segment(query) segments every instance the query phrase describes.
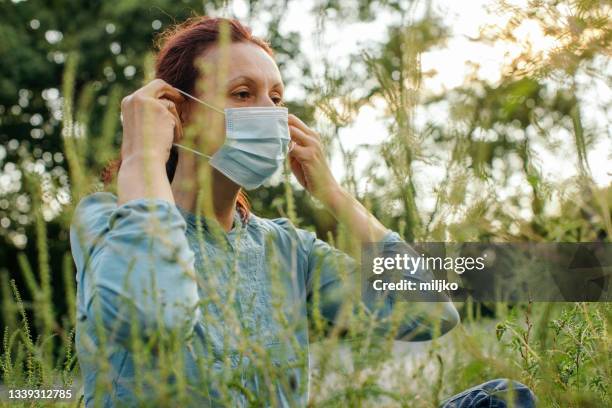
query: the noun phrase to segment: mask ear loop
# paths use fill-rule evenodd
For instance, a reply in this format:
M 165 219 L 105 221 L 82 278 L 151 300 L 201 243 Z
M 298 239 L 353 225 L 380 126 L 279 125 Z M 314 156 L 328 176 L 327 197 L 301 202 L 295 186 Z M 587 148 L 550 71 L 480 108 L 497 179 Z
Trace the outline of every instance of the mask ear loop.
M 225 115 L 224 111 L 193 96 L 188 93 L 181 90 L 177 88 L 175 88 L 178 92 L 208 107 L 221 114 Z M 179 147 L 191 152 L 195 154 L 206 158 L 211 159 L 211 156 L 207 155 L 195 150 L 185 146 L 177 143 L 173 143 L 173 146 Z
M 186 92 L 183 91 L 177 88 L 175 88 L 178 92 L 202 104 L 214 110 L 219 113 L 224 115 L 225 113 L 224 111 L 195 97 Z
M 174 143 L 173 142 L 173 146 L 179 147 L 197 155 L 204 157 L 208 159 L 209 159 L 213 158 L 210 156 L 195 150 L 180 144 Z

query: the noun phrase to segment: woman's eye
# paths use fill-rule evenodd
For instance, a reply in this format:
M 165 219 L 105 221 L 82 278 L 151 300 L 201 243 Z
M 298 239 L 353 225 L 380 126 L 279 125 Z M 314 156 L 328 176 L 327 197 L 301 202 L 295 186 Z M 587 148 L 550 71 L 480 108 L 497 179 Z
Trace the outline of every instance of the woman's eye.
M 240 99 L 248 99 L 250 95 L 251 94 L 247 91 L 242 91 L 234 93 L 234 96 L 238 97 Z
M 284 105 L 282 98 L 278 97 L 272 97 L 272 100 L 275 105 L 282 106 Z

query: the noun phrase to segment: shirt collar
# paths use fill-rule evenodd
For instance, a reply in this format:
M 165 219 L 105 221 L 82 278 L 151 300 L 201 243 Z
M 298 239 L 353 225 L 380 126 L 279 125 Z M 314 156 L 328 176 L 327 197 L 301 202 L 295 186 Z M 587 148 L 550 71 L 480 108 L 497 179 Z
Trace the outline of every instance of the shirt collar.
M 232 227 L 230 231 L 232 233 L 236 232 L 236 233 L 240 232 L 243 228 L 248 222 L 248 219 L 244 220 L 239 209 L 235 208 L 233 215 L 233 223 Z M 176 205 L 179 211 L 187 223 L 189 227 L 197 228 L 198 217 L 194 214 L 178 205 Z M 218 220 L 203 216 L 200 216 L 200 221 L 203 228 L 208 231 L 213 226 L 219 227 Z

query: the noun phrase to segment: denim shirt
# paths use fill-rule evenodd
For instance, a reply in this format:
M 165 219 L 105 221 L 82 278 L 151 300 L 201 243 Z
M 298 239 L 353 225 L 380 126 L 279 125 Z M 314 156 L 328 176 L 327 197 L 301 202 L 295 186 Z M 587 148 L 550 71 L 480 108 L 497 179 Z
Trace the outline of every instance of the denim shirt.
M 251 213 L 245 222 L 235 210 L 233 228 L 228 232 L 223 231 L 216 221 L 196 216 L 173 204 L 161 199 L 136 199 L 117 206 L 117 196 L 105 192 L 88 195 L 75 207 L 70 234 L 72 252 L 77 272 L 77 311 L 76 348 L 83 378 L 86 407 L 95 406 L 131 406 L 136 404 L 134 388 L 138 376 L 130 341 L 134 333 L 145 341 L 162 326 L 185 334 L 180 369 L 187 380 L 196 382 L 209 374 L 206 370 L 223 370 L 226 355 L 233 370 L 240 370 L 239 385 L 257 395 L 261 392 L 264 380 L 248 369 L 256 358 L 241 356 L 234 347 L 245 335 L 262 345 L 274 364 L 297 360 L 299 355 L 305 355 L 306 364 L 297 364 L 288 369 L 289 386 L 276 386 L 274 406 L 306 406 L 308 399 L 308 322 L 311 312 L 309 308 L 315 300 L 323 320 L 333 324 L 345 296 L 359 296 L 360 275 L 358 262 L 316 237 L 314 233 L 295 227 L 287 218 L 263 219 Z M 429 339 L 434 332 L 443 334 L 458 323 L 458 315 L 451 302 L 447 302 L 432 316 L 409 315 L 402 320 L 397 338 Z M 213 379 L 206 394 L 196 406 L 221 406 Z M 397 233 L 389 231 L 381 241 L 385 245 L 404 244 Z M 230 397 L 234 406 L 250 405 L 242 392 Z M 346 275 L 355 285 L 348 294 L 340 276 Z M 102 370 L 99 354 L 104 352 L 107 368 Z M 100 375 L 113 386 L 99 387 Z M 210 364 L 204 370 L 200 358 L 205 356 Z M 382 314 L 391 312 L 392 303 L 387 302 Z M 273 308 L 281 304 L 282 318 Z M 375 299 L 363 299 L 366 306 Z M 289 329 L 291 345 L 286 340 Z

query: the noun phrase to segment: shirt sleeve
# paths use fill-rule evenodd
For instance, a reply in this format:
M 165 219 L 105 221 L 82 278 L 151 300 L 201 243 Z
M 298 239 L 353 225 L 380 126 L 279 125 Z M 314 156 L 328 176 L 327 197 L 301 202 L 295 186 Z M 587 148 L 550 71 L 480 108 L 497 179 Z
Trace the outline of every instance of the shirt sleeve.
M 362 297 L 361 278 L 361 265 L 353 258 L 316 237 L 313 233 L 298 229 L 303 244 L 307 246 L 305 250 L 308 254 L 306 287 L 307 291 L 307 300 L 311 303 L 316 300 L 318 310 L 327 323 L 335 324 L 341 305 L 348 298 L 361 297 L 365 307 L 381 320 L 377 331 L 382 334 L 389 329 L 389 322 L 383 323 L 397 304 L 402 303 L 407 311 L 405 315 L 400 317 L 400 322 L 396 337 L 397 340 L 412 341 L 428 340 L 449 331 L 459 323 L 459 315 L 453 304 L 446 296 L 433 302 L 400 302 L 391 290 L 387 292 L 367 290 Z M 378 245 L 385 256 L 392 256 L 396 253 L 404 253 L 412 248 L 396 233 L 389 230 Z M 428 271 L 421 269 L 414 274 L 407 274 L 405 279 L 416 280 L 430 280 L 433 275 Z
M 181 327 L 192 328 L 198 316 L 199 310 L 198 305 L 199 299 L 194 270 L 194 255 L 185 236 L 186 222 L 175 205 L 160 199 L 138 199 L 116 206 L 116 197 L 108 193 L 97 193 L 84 198 L 75 209 L 70 230 L 71 248 L 77 271 L 78 295 L 78 315 L 81 320 L 90 319 L 101 324 L 114 339 L 124 343 L 135 329 L 139 335 L 147 336 L 162 325 L 169 330 Z

